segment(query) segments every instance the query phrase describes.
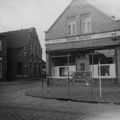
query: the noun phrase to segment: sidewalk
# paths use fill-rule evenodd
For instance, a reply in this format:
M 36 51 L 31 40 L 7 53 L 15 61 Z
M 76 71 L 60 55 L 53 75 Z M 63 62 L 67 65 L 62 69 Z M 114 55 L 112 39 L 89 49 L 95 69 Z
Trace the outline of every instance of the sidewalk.
M 99 103 L 111 103 L 120 104 L 120 88 L 118 87 L 106 87 L 102 88 L 102 96 L 100 99 L 100 94 L 99 87 L 95 87 L 94 86 L 93 91 L 90 86 L 74 86 L 70 87 L 70 91 L 69 92 L 68 87 L 64 86 L 60 87 L 50 86 L 52 87 L 46 87 L 42 88 L 40 87 L 32 89 L 26 92 L 26 95 L 31 95 L 29 96 L 44 98 L 51 99 L 68 100 L 82 102 Z

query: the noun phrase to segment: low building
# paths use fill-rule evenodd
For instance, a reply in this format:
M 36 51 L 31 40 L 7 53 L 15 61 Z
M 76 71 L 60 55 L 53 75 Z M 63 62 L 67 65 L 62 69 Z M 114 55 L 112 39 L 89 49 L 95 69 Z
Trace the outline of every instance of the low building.
M 38 38 L 37 33 L 34 27 L 29 29 L 25 29 L 13 31 L 2 33 L 0 34 L 3 35 L 6 37 L 7 53 L 7 78 L 9 81 L 17 79 L 22 79 L 20 78 L 28 79 L 26 78 L 32 79 L 32 78 L 36 79 L 41 77 L 42 55 L 42 50 L 39 39 Z
M 0 81 L 4 81 L 6 79 L 7 65 L 7 59 L 6 46 L 6 40 L 5 36 L 1 35 L 0 36 Z
M 103 82 L 107 82 L 107 84 L 112 83 L 110 84 L 119 83 L 120 81 L 120 20 L 116 19 L 112 16 L 109 16 L 109 14 L 105 13 L 89 2 L 89 0 L 73 0 L 71 3 L 54 23 L 48 30 L 45 34 L 46 48 L 47 74 L 49 74 L 52 78 L 52 82 L 57 80 L 58 81 L 62 83 L 66 82 L 68 72 L 91 72 L 92 76 L 92 80 L 93 78 L 95 83 L 99 78 L 102 78 Z

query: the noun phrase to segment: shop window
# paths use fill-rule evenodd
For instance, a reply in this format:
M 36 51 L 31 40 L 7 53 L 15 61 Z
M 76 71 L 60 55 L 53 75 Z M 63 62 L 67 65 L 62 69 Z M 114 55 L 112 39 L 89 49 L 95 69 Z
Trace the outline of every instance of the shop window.
M 107 49 L 105 50 L 96 50 L 92 53 L 90 54 L 89 63 L 90 63 L 93 77 L 98 78 L 100 76 L 104 78 L 116 78 L 116 70 L 115 66 L 116 68 L 115 61 L 115 50 L 113 49 Z
M 87 33 L 91 33 L 91 18 L 90 14 L 84 14 L 86 15 L 81 15 L 81 22 L 82 32 L 83 34 Z
M 90 64 L 95 64 L 93 65 L 98 64 L 99 64 L 100 61 L 100 64 L 110 64 L 114 63 L 115 55 L 115 51 L 112 49 L 108 49 L 110 50 L 95 50 L 92 54 L 91 52 L 90 57 L 89 61 L 90 59 Z
M 59 75 L 62 76 L 67 76 L 68 72 L 68 67 L 60 67 L 59 70 Z
M 22 75 L 22 62 L 17 62 L 17 75 Z
M 69 63 L 68 63 L 68 59 L 67 55 L 64 57 L 57 57 L 53 58 L 54 64 L 56 66 L 67 66 L 69 64 L 70 65 L 75 65 L 75 56 L 74 55 L 70 55 L 69 58 Z
M 98 66 L 98 76 L 110 76 L 110 65 L 105 65 L 103 66 Z M 99 67 L 100 67 L 100 68 L 99 69 Z
M 76 33 L 76 18 L 74 17 L 69 17 L 71 18 L 67 18 L 67 30 L 68 36 L 75 35 Z

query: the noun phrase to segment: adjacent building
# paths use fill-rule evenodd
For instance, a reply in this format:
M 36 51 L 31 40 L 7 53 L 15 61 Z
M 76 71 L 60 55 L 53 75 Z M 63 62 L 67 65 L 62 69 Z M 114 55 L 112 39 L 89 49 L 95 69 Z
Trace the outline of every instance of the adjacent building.
M 37 33 L 35 28 L 30 28 L 28 29 L 24 29 L 13 31 L 2 33 L 0 34 L 4 36 L 5 36 L 6 41 L 7 55 L 7 70 L 6 72 L 7 78 L 9 81 L 12 80 L 24 78 L 25 79 L 30 78 L 28 79 L 36 78 L 36 79 L 41 77 L 42 61 L 42 50 L 39 39 L 38 38 Z
M 5 36 L 1 35 L 0 36 L 0 81 L 4 81 L 4 79 L 6 79 L 7 65 L 7 58 L 6 49 L 7 51 L 6 46 L 6 41 Z
M 116 20 L 115 17 L 111 16 L 99 9 L 95 6 L 89 2 L 88 1 L 90 0 L 73 0 L 71 3 L 48 30 L 45 34 L 46 48 L 47 74 L 49 74 L 52 78 L 52 82 L 54 81 L 58 81 L 62 83 L 66 82 L 67 81 L 68 69 L 70 73 L 71 72 L 77 72 L 75 71 L 84 72 L 91 72 L 92 76 L 92 80 L 93 78 L 95 83 L 100 76 L 104 82 L 110 83 L 112 84 L 120 82 L 120 20 Z

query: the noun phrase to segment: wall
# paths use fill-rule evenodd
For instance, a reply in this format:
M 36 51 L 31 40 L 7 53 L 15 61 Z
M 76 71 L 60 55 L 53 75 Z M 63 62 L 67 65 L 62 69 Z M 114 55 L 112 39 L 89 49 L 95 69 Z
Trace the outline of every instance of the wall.
M 118 81 L 120 84 L 120 45 L 119 48 L 118 46 L 116 50 L 118 51 L 116 51 L 117 57 L 117 66 L 116 64 L 117 70 Z
M 0 52 L 0 57 L 2 58 L 1 63 L 2 61 L 2 78 L 0 80 L 5 81 L 3 80 L 7 80 L 6 79 L 7 65 L 7 58 L 6 45 L 6 40 L 4 36 L 0 36 L 1 43 L 2 47 L 2 50 Z

